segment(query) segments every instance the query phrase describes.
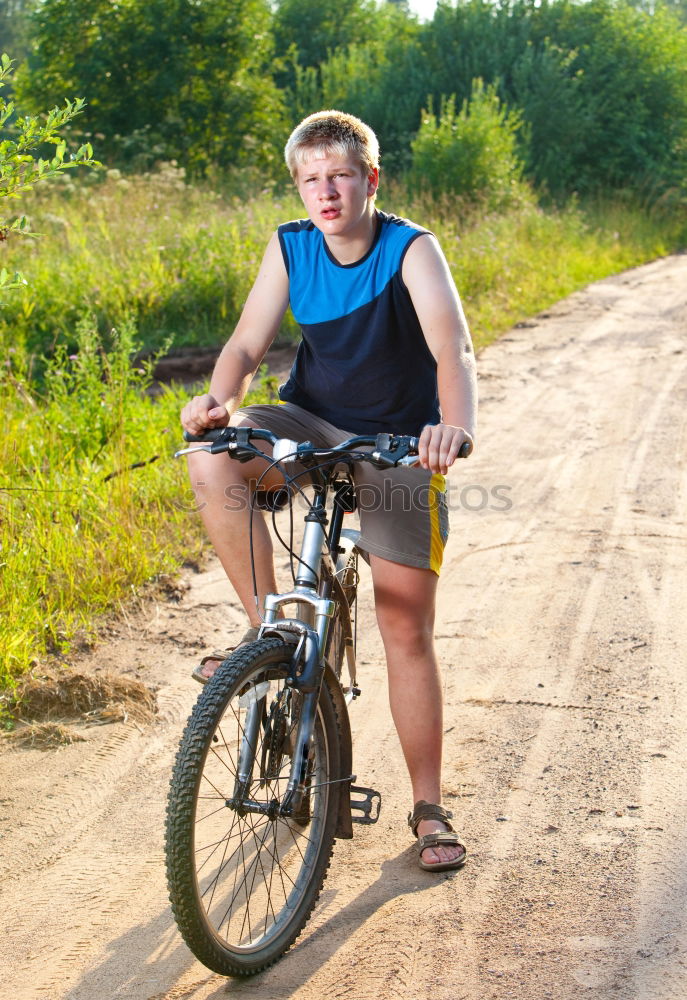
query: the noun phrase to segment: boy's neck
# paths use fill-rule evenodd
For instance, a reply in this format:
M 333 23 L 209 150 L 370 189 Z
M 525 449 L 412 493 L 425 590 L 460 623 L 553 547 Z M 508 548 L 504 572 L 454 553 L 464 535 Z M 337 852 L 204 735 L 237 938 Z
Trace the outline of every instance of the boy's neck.
M 360 225 L 356 227 L 355 232 L 340 236 L 325 235 L 324 238 L 329 250 L 339 264 L 346 265 L 353 264 L 365 257 L 372 245 L 376 235 L 378 222 L 376 210 L 372 202 L 369 212 L 361 219 Z

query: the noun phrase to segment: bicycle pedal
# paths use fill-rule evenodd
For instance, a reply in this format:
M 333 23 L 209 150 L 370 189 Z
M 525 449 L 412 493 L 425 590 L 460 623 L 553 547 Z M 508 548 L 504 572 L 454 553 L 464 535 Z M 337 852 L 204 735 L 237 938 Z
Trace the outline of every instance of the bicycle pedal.
M 379 818 L 381 807 L 381 794 L 377 791 L 366 787 L 351 785 L 350 787 L 351 799 L 350 804 L 352 822 L 363 824 L 375 824 Z M 361 815 L 355 815 L 356 812 Z

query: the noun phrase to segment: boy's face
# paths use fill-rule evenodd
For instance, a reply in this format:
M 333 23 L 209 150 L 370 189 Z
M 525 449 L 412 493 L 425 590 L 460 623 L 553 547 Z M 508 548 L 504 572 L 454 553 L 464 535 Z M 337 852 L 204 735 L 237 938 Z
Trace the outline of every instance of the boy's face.
M 355 158 L 331 155 L 322 157 L 315 156 L 297 168 L 296 184 L 307 212 L 314 225 L 327 237 L 355 237 L 361 234 L 363 228 L 368 225 L 373 204 L 371 200 L 378 187 L 378 171 L 367 172 Z

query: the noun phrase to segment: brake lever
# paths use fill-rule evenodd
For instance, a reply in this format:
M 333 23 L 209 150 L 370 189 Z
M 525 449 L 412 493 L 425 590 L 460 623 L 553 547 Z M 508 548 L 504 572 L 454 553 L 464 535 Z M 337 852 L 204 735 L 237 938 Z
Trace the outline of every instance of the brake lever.
M 175 457 L 194 453 L 203 452 L 215 455 L 225 453 L 229 453 L 234 460 L 244 463 L 262 455 L 259 449 L 255 448 L 249 440 L 254 429 L 250 427 L 239 427 L 228 426 L 220 428 L 209 429 L 204 437 L 198 437 L 184 431 L 185 440 L 208 440 L 209 443 L 195 447 L 181 450 L 175 453 Z
M 180 457 L 184 455 L 196 453 L 200 452 L 204 452 L 211 453 L 211 446 L 203 446 L 183 449 L 175 452 L 174 454 L 174 458 Z

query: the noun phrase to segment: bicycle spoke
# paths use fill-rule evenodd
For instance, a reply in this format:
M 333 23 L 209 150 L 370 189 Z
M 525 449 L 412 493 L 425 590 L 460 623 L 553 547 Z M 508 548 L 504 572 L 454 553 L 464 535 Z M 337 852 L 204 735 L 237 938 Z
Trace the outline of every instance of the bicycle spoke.
M 249 939 L 252 943 L 253 939 L 250 922 L 250 900 L 253 893 L 253 889 L 258 872 L 258 866 L 260 855 L 261 844 L 256 850 L 255 862 L 251 865 L 253 870 L 250 891 L 246 890 L 246 903 L 244 919 L 241 928 L 242 934 L 247 921 L 248 924 L 248 931 Z M 262 843 L 264 844 L 266 838 L 270 831 L 266 828 Z
M 204 897 L 207 892 L 210 885 L 216 884 L 223 872 L 226 865 L 230 863 L 236 851 L 235 848 L 231 857 L 225 862 L 226 856 L 226 852 L 229 848 L 232 834 L 235 825 L 232 821 L 232 825 L 228 833 L 213 845 L 213 851 L 200 865 L 196 870 L 198 876 L 210 861 L 218 848 L 223 844 L 225 845 L 223 858 L 218 868 L 215 878 L 203 891 L 201 895 Z M 203 848 L 196 851 L 196 855 L 201 850 L 205 850 L 208 848 Z M 235 835 L 239 837 L 240 844 L 240 833 Z
M 223 869 L 227 851 L 229 846 L 229 839 L 226 837 L 223 856 L 219 866 L 217 875 L 212 884 L 213 888 L 208 902 L 206 906 L 207 912 L 209 913 L 217 886 L 219 881 L 219 877 Z

